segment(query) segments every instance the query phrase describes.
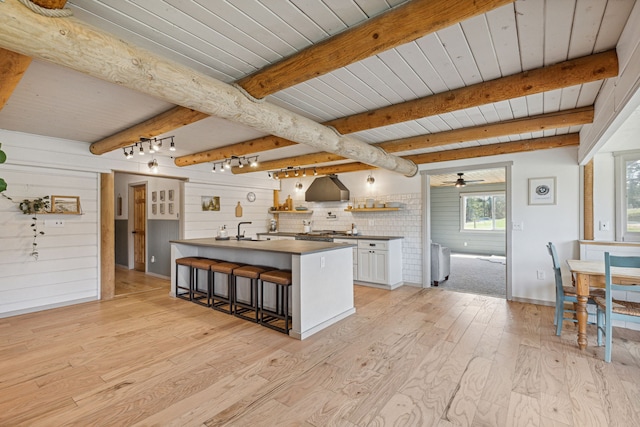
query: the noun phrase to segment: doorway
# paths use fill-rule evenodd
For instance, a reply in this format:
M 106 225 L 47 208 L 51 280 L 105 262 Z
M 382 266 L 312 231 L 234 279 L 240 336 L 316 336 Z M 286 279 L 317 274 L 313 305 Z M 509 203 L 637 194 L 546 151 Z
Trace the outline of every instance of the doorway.
M 510 263 L 511 234 L 508 226 L 511 222 L 511 212 L 510 208 L 511 192 L 509 180 L 511 163 L 476 165 L 427 171 L 423 172 L 424 210 L 425 214 L 423 239 L 425 272 L 428 278 L 424 280 L 425 285 L 439 278 L 438 288 L 511 299 Z M 448 280 L 444 279 L 443 272 L 448 276 Z

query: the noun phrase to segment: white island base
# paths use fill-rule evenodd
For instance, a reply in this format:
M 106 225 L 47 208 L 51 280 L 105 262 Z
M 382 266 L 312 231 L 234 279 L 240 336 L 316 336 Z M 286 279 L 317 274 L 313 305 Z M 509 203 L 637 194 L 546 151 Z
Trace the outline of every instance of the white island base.
M 352 266 L 352 246 L 326 242 L 298 241 L 218 241 L 212 238 L 171 241 L 171 248 L 171 284 L 171 295 L 175 297 L 176 258 L 190 256 L 200 256 L 232 262 L 269 266 L 275 269 L 288 269 L 292 271 L 291 304 L 292 328 L 289 334 L 293 338 L 304 339 L 356 312 L 355 311 Z M 188 272 L 186 268 L 180 268 L 180 283 L 188 283 Z

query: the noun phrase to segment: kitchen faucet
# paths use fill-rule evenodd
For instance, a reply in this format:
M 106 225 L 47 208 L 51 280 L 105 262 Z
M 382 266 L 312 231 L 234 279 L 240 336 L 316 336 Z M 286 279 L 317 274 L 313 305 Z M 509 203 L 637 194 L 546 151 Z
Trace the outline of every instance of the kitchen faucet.
M 244 237 L 244 230 L 243 232 L 241 237 L 240 231 L 240 229 L 242 224 L 252 224 L 252 222 L 239 222 L 237 232 L 237 237 L 236 235 L 238 242 L 241 238 L 242 237 Z

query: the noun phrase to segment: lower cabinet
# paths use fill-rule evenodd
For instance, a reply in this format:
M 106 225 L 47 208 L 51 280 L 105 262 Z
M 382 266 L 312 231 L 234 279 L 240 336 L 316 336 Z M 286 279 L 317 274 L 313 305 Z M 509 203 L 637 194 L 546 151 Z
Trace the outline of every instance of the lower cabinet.
M 358 240 L 358 260 L 357 269 L 358 273 L 357 278 L 358 281 L 367 282 L 384 285 L 392 287 L 401 283 L 402 279 L 402 264 L 401 241 L 400 239 L 386 241 L 376 240 Z

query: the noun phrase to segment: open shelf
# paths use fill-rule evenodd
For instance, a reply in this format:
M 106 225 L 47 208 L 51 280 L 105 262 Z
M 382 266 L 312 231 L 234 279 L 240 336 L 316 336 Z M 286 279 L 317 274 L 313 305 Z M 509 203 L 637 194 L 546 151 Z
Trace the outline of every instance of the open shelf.
M 300 211 L 294 210 L 288 211 L 290 210 L 271 210 L 271 208 L 268 212 L 272 214 L 282 214 L 280 213 L 289 214 L 311 214 L 314 212 L 311 210 L 304 210 Z
M 388 208 L 363 208 L 345 209 L 346 212 L 373 212 L 392 211 L 398 211 L 401 209 L 396 207 L 395 207 L 392 207 Z

